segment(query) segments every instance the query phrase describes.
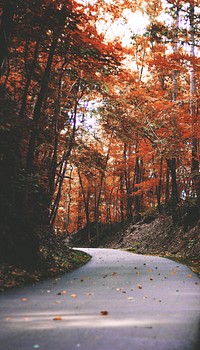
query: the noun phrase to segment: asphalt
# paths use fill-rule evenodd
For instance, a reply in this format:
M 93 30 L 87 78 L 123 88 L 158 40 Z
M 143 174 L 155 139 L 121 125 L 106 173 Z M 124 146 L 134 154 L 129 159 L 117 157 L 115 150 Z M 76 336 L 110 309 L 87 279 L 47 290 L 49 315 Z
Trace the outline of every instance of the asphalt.
M 50 279 L 35 285 L 11 290 L 0 294 L 0 350 L 27 350 L 31 349 L 52 350 L 166 350 L 200 350 L 200 278 L 185 266 L 167 259 L 151 256 L 144 256 L 118 250 L 83 248 L 84 251 L 92 255 L 92 259 L 83 267 L 54 279 Z

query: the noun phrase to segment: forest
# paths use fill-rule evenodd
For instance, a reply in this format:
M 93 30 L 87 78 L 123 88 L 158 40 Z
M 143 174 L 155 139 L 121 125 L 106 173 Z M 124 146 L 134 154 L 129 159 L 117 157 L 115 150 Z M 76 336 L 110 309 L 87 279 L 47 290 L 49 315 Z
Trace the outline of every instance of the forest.
M 1 192 L 0 251 L 1 261 L 19 261 L 25 264 L 33 263 L 49 244 L 82 229 L 87 228 L 88 245 L 91 238 L 91 230 L 95 228 L 98 238 L 100 225 L 130 222 L 141 217 L 155 208 L 161 212 L 167 207 L 174 213 L 183 206 L 195 208 L 193 214 L 199 216 L 200 198 L 199 146 L 200 130 L 199 110 L 200 100 L 200 57 L 199 53 L 200 31 L 200 0 L 136 0 L 100 0 L 96 1 L 72 0 L 8 0 L 0 2 L 0 173 Z M 141 18 L 145 19 L 143 28 L 135 29 Z

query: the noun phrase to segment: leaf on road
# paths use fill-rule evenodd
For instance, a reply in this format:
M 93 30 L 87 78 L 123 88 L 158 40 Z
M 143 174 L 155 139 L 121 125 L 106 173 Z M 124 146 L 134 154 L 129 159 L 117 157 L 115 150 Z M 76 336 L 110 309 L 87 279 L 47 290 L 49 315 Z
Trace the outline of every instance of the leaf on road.
M 132 297 L 128 297 L 128 300 L 130 301 L 134 301 L 136 300 Z
M 142 289 L 142 285 L 139 284 L 138 287 L 138 289 Z
M 61 292 L 56 293 L 58 294 L 56 295 L 62 295 L 67 294 L 67 291 L 65 290 Z
M 191 278 L 192 276 L 192 274 L 187 274 L 186 276 L 187 278 Z
M 21 301 L 26 302 L 28 301 L 28 298 L 21 298 Z
M 74 294 L 69 295 L 73 298 L 77 298 L 77 296 L 78 295 Z
M 62 319 L 62 317 L 61 316 L 57 316 L 52 319 L 55 321 L 61 321 Z
M 117 274 L 117 272 L 112 272 L 112 276 L 116 276 Z
M 103 316 L 107 316 L 108 315 L 108 311 L 104 310 L 100 312 L 100 315 Z

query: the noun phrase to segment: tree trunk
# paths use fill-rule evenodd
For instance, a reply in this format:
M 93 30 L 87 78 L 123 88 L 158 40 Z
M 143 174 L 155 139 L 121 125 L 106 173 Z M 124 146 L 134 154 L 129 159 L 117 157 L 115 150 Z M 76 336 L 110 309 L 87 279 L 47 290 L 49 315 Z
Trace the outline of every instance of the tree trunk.
M 127 165 L 127 145 L 125 142 L 124 144 L 123 158 L 124 162 L 124 177 L 126 189 L 127 201 L 127 219 L 128 221 L 132 221 L 133 217 L 133 207 L 132 209 L 133 201 L 133 187 L 131 186 L 130 175 L 130 171 Z
M 162 187 L 162 173 L 163 169 L 162 171 L 163 165 L 163 159 L 161 156 L 160 163 L 159 176 L 159 180 L 158 185 L 156 189 L 157 201 L 158 207 L 159 209 L 161 205 L 161 201 Z
M 195 55 L 195 22 L 194 24 L 195 11 L 194 4 L 190 3 L 189 13 L 190 27 L 190 54 L 191 58 L 190 67 L 190 112 L 192 123 L 192 153 L 191 172 L 192 186 L 193 192 L 193 196 L 197 196 L 197 201 L 200 202 L 200 184 L 199 165 L 198 144 L 199 142 L 197 134 L 198 126 L 197 127 L 198 119 L 198 114 L 196 98 L 196 92 L 195 69 L 193 61 Z
M 32 173 L 33 169 L 34 159 L 34 155 L 36 144 L 38 133 L 39 132 L 38 127 L 39 121 L 40 119 L 43 102 L 48 85 L 51 69 L 51 67 L 57 44 L 58 37 L 55 37 L 52 42 L 50 49 L 47 63 L 42 81 L 40 91 L 38 95 L 34 110 L 33 117 L 33 124 L 30 136 L 28 152 L 27 154 L 26 167 L 27 174 L 28 174 Z
M 0 69 L 0 78 L 2 74 L 5 66 L 6 57 L 8 56 L 8 43 L 9 37 L 12 27 L 13 18 L 14 14 L 14 6 L 10 4 L 6 4 L 0 7 L 2 11 L 1 10 L 0 21 Z
M 176 206 L 178 204 L 179 198 L 177 182 L 176 175 L 176 159 L 174 158 L 167 160 L 167 164 L 170 170 L 171 176 L 171 202 L 173 206 Z

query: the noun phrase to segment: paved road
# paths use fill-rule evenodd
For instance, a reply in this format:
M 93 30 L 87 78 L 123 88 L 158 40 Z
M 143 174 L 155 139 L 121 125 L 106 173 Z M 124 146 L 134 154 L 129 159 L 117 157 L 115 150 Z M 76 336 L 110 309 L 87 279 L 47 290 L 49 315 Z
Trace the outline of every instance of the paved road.
M 170 260 L 157 257 L 136 255 L 124 251 L 104 249 L 81 249 L 92 255 L 91 261 L 81 268 L 56 279 L 51 279 L 44 282 L 6 292 L 0 295 L 0 350 L 27 350 L 31 349 L 50 350 L 150 350 L 195 350 L 200 349 L 198 336 L 199 332 L 200 310 L 200 279 L 186 267 Z

